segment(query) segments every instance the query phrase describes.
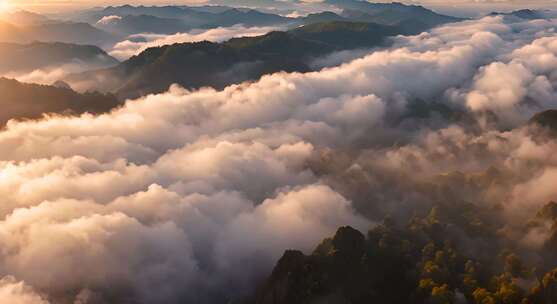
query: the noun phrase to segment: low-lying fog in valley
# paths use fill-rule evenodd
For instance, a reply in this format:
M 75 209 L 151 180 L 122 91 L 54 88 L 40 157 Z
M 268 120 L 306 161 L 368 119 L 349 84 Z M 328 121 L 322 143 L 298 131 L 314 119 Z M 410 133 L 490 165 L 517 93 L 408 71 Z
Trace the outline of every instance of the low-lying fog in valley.
M 119 60 L 125 60 L 144 51 L 149 48 L 180 43 L 205 41 L 220 42 L 228 40 L 232 38 L 241 37 L 250 37 L 263 35 L 274 30 L 278 30 L 280 28 L 270 27 L 245 27 L 241 25 L 237 25 L 229 27 L 221 27 L 207 30 L 199 29 L 186 33 L 179 33 L 167 35 L 161 34 L 154 34 L 144 33 L 131 35 L 124 40 L 115 44 L 113 48 L 108 53 Z
M 30 304 L 185 303 L 224 303 L 249 299 L 287 249 L 299 249 L 308 255 L 324 238 L 333 235 L 339 227 L 348 225 L 363 232 L 383 224 L 385 216 L 402 226 L 414 216 L 427 214 L 435 204 L 458 205 L 465 201 L 482 210 L 498 225 L 497 236 L 472 237 L 457 224 L 446 232 L 455 249 L 470 256 L 497 256 L 501 239 L 527 264 L 548 271 L 556 266 L 544 251 L 553 234 L 552 224 L 524 228 L 548 202 L 557 201 L 557 125 L 530 119 L 540 112 L 557 108 L 557 19 L 494 15 L 444 24 L 415 35 L 392 35 L 386 44 L 338 51 L 311 59 L 312 71 L 271 73 L 254 80 L 228 85 L 223 89 L 170 86 L 167 91 L 119 101 L 112 110 L 99 114 L 50 114 L 35 120 L 10 120 L 0 132 L 0 303 Z M 4 72 L 4 76 L 31 83 L 52 84 L 58 80 L 78 91 L 66 76 L 88 70 L 109 68 L 142 52 L 151 47 L 208 40 L 221 43 L 235 37 L 260 36 L 274 30 L 289 30 L 282 25 L 249 26 L 236 25 L 171 33 L 136 33 L 123 36 L 104 52 L 72 62 Z M 454 301 L 433 303 L 468 303 L 458 291 Z M 122 17 L 115 16 L 97 21 L 106 25 Z M 526 287 L 538 283 L 531 277 Z

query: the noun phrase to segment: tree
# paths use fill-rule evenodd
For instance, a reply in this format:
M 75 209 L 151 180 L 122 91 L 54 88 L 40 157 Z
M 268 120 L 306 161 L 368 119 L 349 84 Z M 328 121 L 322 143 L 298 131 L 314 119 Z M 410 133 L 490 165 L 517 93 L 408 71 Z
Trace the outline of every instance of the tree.
M 532 296 L 533 302 L 538 303 L 546 304 L 553 303 L 557 303 L 557 268 L 545 274 L 541 281 L 532 291 Z

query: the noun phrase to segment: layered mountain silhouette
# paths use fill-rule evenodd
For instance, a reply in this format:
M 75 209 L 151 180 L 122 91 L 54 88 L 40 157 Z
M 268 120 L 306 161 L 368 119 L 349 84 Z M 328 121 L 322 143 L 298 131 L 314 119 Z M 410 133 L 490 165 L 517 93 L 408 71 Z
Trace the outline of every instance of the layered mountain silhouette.
M 169 18 L 163 18 L 150 15 L 127 15 L 127 16 L 110 19 L 106 21 L 100 21 L 96 23 L 96 27 L 109 32 L 125 36 L 141 33 L 172 34 L 179 32 L 185 32 L 191 30 L 192 27 L 179 19 Z
M 188 88 L 197 88 L 205 86 L 221 88 L 230 84 L 258 78 L 265 74 L 281 71 L 298 71 L 302 72 L 311 70 L 308 63 L 311 59 L 329 54 L 335 51 L 378 46 L 388 37 L 398 34 L 403 30 L 398 27 L 371 23 L 336 21 L 311 24 L 285 32 L 275 31 L 262 36 L 237 38 L 221 43 L 204 42 L 177 44 L 148 49 L 113 68 L 87 72 L 70 76 L 65 80 L 70 84 L 87 80 L 96 82 L 93 88 L 115 93 L 121 98 L 137 97 L 145 94 L 166 91 L 171 84 L 176 83 Z M 158 75 L 154 79 L 151 75 Z
M 283 17 L 278 15 L 260 12 L 252 9 L 248 10 L 244 10 L 235 8 L 233 9 L 227 10 L 221 13 L 215 14 L 215 20 L 207 23 L 203 27 L 213 28 L 214 27 L 225 27 L 243 23 L 244 26 L 266 26 L 284 24 L 290 22 L 292 18 Z
M 116 93 L 121 98 L 132 98 L 151 93 L 166 91 L 171 84 L 176 83 L 189 88 L 196 88 L 207 86 L 221 88 L 229 84 L 257 78 L 262 75 L 278 71 L 310 71 L 301 59 L 280 54 L 264 52 L 266 45 L 275 43 L 279 44 L 288 43 L 289 36 L 280 32 L 274 32 L 267 35 L 263 42 L 250 45 L 243 46 L 241 41 L 221 44 L 217 43 L 205 42 L 178 44 L 149 49 L 113 68 L 88 72 L 71 76 L 66 79 L 69 84 L 87 81 L 97 81 L 93 89 L 97 88 Z M 314 43 L 307 44 L 316 51 L 320 51 Z M 301 42 L 293 42 L 302 47 Z
M 27 43 L 35 41 L 50 42 L 59 42 L 108 46 L 126 36 L 145 32 L 163 34 L 170 34 L 189 31 L 193 29 L 205 29 L 230 26 L 242 24 L 247 27 L 262 26 L 278 26 L 290 28 L 321 22 L 344 21 L 374 23 L 400 27 L 403 34 L 414 34 L 441 24 L 461 20 L 457 18 L 439 14 L 419 6 L 411 6 L 398 3 L 378 4 L 355 0 L 330 0 L 326 2 L 343 10 L 341 14 L 326 12 L 314 14 L 305 17 L 291 18 L 250 9 L 221 6 L 203 6 L 199 7 L 177 6 L 112 6 L 84 11 L 71 17 L 71 21 L 57 21 L 35 13 L 23 11 L 0 16 L 0 42 Z
M 203 22 L 203 18 L 209 17 L 213 14 L 205 12 L 201 12 L 184 6 L 139 6 L 125 5 L 121 6 L 111 6 L 104 8 L 98 8 L 82 12 L 71 19 L 81 22 L 95 23 L 104 17 L 111 16 L 139 16 L 143 15 L 152 16 L 160 18 L 179 19 L 192 21 Z
M 98 29 L 87 23 L 63 22 L 52 22 L 44 24 L 32 25 L 16 25 L 0 20 L 0 42 L 19 43 L 29 43 L 37 41 L 46 42 L 57 42 L 81 44 L 90 44 L 102 46 L 111 44 L 121 39 L 114 35 Z
M 290 28 L 319 22 L 340 21 L 346 21 L 376 23 L 386 25 L 404 27 L 407 33 L 416 33 L 444 23 L 458 21 L 458 18 L 442 15 L 419 6 L 410 6 L 398 3 L 388 4 L 374 4 L 363 1 L 351 0 L 346 1 L 332 0 L 330 4 L 338 7 L 344 11 L 340 15 L 332 12 L 325 12 L 313 14 L 305 17 L 293 18 L 262 12 L 252 9 L 236 8 L 225 6 L 210 6 L 198 7 L 176 6 L 139 6 L 123 5 L 91 10 L 74 17 L 76 21 L 95 24 L 104 30 L 119 34 L 135 34 L 144 32 L 165 33 L 183 32 L 196 28 L 208 28 L 227 27 L 240 24 L 247 26 L 281 26 Z M 110 22 L 98 22 L 109 18 Z
M 62 43 L 51 43 L 35 42 L 28 44 L 0 43 L 0 56 L 2 60 L 0 67 L 0 73 L 19 72 L 29 72 L 37 69 L 50 68 L 55 68 L 67 64 L 78 64 L 91 68 L 98 68 L 109 67 L 120 63 L 101 49 L 95 46 L 81 45 Z
M 389 4 L 376 4 L 354 0 L 328 0 L 327 3 L 342 9 L 342 13 L 323 12 L 297 18 L 292 18 L 245 8 L 235 8 L 224 5 L 191 7 L 187 6 L 113 6 L 85 11 L 67 21 L 54 20 L 41 15 L 23 11 L 0 17 L 0 54 L 5 59 L 0 69 L 0 74 L 15 71 L 27 71 L 76 62 L 95 69 L 87 72 L 71 75 L 57 84 L 54 89 L 71 91 L 71 87 L 114 94 L 120 99 L 140 97 L 146 94 L 163 92 L 172 84 L 176 83 L 191 89 L 207 86 L 221 88 L 234 83 L 257 79 L 263 75 L 276 72 L 311 71 L 311 61 L 337 51 L 373 47 L 388 43 L 386 38 L 400 34 L 413 34 L 447 22 L 459 21 L 459 19 L 438 14 L 419 6 L 411 6 L 397 3 Z M 188 31 L 195 28 L 202 29 L 231 26 L 239 24 L 246 26 L 279 26 L 291 29 L 286 31 L 276 31 L 257 37 L 236 38 L 221 43 L 205 42 L 175 44 L 148 49 L 120 64 L 101 49 L 92 45 L 108 47 L 126 36 L 144 32 L 166 34 Z

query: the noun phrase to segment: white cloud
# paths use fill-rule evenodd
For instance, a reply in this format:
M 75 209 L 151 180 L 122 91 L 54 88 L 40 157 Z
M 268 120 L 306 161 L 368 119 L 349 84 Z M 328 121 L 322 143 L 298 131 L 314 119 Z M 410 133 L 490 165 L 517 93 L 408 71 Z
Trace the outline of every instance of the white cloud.
M 0 276 L 10 275 L 52 296 L 63 294 L 72 299 L 90 294 L 135 297 L 143 302 L 169 303 L 214 301 L 220 290 L 244 292 L 254 278 L 265 274 L 285 248 L 310 248 L 341 225 L 350 224 L 363 229 L 374 223 L 355 212 L 356 208 L 376 207 L 387 208 L 421 198 L 413 183 L 451 170 L 478 171 L 496 165 L 513 177 L 520 171 L 521 178 L 484 191 L 462 192 L 467 195 L 482 194 L 482 199 L 496 198 L 508 206 L 539 205 L 538 200 L 557 199 L 557 193 L 547 188 L 557 166 L 555 141 L 535 142 L 528 128 L 504 131 L 523 124 L 531 113 L 556 106 L 552 98 L 555 76 L 550 66 L 557 51 L 551 29 L 556 21 L 511 23 L 500 18 L 489 18 L 441 27 L 415 37 L 397 37 L 394 48 L 377 51 L 341 66 L 310 73 L 279 73 L 262 77 L 256 82 L 234 85 L 220 91 L 208 88 L 193 92 L 174 86 L 167 92 L 134 100 L 108 114 L 96 116 L 56 117 L 31 122 L 11 122 L 0 133 L 0 247 Z M 454 125 L 441 116 L 439 124 L 426 124 L 408 106 L 424 106 L 437 102 L 481 122 L 488 109 L 496 121 L 490 125 Z M 355 204 L 350 189 L 361 182 L 366 186 L 356 189 L 369 192 L 364 206 Z M 533 185 L 539 186 L 522 201 L 515 197 Z M 491 76 L 509 79 L 508 87 L 492 81 Z M 333 155 L 347 153 L 347 161 Z
M 0 280 L 0 298 L 3 303 L 18 304 L 48 304 L 49 302 L 45 300 L 39 295 L 33 291 L 30 287 L 26 285 L 22 282 L 18 282 L 12 277 L 5 277 Z
M 203 30 L 199 29 L 191 31 L 187 33 L 178 33 L 170 35 L 156 34 L 151 34 L 147 33 L 132 35 L 126 40 L 119 42 L 113 46 L 112 50 L 109 52 L 111 56 L 123 60 L 127 59 L 132 56 L 136 55 L 149 48 L 180 43 L 206 41 L 220 42 L 237 37 L 250 37 L 263 35 L 279 28 L 273 27 L 246 27 L 242 25 L 235 25 L 230 27 L 221 27 L 213 29 Z
M 110 16 L 106 16 L 102 17 L 98 22 L 97 20 L 97 24 L 104 25 L 108 25 L 108 24 L 116 22 L 122 19 L 122 17 L 116 15 L 112 15 Z

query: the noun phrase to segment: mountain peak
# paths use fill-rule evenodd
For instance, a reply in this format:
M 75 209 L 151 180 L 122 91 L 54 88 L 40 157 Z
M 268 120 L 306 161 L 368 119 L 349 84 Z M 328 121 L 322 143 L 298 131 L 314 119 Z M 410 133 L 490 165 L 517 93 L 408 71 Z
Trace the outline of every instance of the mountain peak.
M 359 231 L 349 226 L 345 226 L 339 228 L 336 233 L 332 240 L 332 244 L 336 252 L 341 255 L 348 257 L 355 258 L 359 258 L 364 254 L 365 250 L 365 236 Z
M 522 10 L 518 10 L 509 12 L 492 12 L 487 16 L 512 16 L 524 19 L 530 19 L 528 20 L 539 19 L 544 19 L 545 17 L 541 11 L 528 9 L 520 9 Z
M 547 128 L 555 132 L 557 132 L 557 110 L 553 109 L 551 110 L 547 110 L 539 113 L 533 116 L 530 120 L 528 124 L 531 125 L 537 125 L 542 127 Z

